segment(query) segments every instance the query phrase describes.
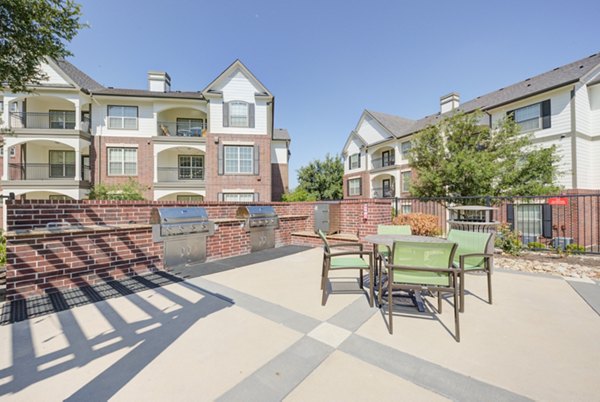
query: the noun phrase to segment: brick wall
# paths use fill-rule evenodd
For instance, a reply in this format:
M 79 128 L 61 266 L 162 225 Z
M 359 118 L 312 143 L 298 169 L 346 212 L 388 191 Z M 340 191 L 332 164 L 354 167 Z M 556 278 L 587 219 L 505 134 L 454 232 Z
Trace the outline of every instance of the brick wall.
M 271 166 L 271 177 L 272 185 L 271 196 L 272 201 L 281 201 L 283 195 L 289 191 L 288 180 L 288 164 L 280 164 L 272 163 Z
M 7 203 L 7 298 L 10 300 L 36 294 L 55 288 L 68 288 L 163 268 L 162 263 L 162 243 L 153 243 L 149 220 L 151 208 L 166 206 L 204 206 L 211 219 L 218 220 L 218 228 L 213 236 L 207 238 L 207 257 L 209 261 L 250 253 L 249 236 L 235 215 L 239 205 L 226 203 L 192 203 L 129 201 L 46 201 L 40 200 L 24 201 L 18 200 Z M 341 203 L 341 224 L 343 232 L 364 236 L 375 232 L 378 224 L 391 222 L 391 206 L 387 201 L 373 200 L 348 200 Z M 295 244 L 321 246 L 319 239 L 291 236 L 295 232 L 312 231 L 314 224 L 313 212 L 315 202 L 295 203 L 260 203 L 273 206 L 280 217 L 280 225 L 276 232 L 276 246 Z M 46 230 L 46 223 L 63 221 L 84 227 Z

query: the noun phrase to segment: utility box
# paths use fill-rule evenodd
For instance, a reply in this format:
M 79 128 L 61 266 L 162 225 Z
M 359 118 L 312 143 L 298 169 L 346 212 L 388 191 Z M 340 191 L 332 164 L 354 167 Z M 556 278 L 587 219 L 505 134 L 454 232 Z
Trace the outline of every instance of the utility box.
M 332 234 L 339 233 L 341 229 L 340 227 L 341 215 L 341 206 L 339 202 L 323 202 L 315 204 L 314 211 L 314 229 L 315 233 L 321 230 L 327 235 Z

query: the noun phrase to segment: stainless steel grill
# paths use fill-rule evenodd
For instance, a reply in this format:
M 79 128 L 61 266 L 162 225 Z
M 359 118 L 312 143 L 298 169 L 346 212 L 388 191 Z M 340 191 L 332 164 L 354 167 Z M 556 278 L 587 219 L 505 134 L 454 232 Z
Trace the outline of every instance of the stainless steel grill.
M 269 206 L 243 206 L 238 208 L 236 215 L 237 219 L 245 219 L 244 226 L 250 237 L 251 252 L 258 251 L 269 248 L 275 247 L 275 231 L 279 226 L 279 219 L 273 207 Z
M 151 212 L 150 222 L 153 226 L 153 237 L 155 242 L 164 242 L 164 251 L 163 262 L 166 269 L 182 265 L 198 263 L 206 261 L 206 237 L 214 233 L 214 222 L 208 220 L 208 216 L 204 208 L 198 207 L 167 207 L 163 208 L 154 208 Z

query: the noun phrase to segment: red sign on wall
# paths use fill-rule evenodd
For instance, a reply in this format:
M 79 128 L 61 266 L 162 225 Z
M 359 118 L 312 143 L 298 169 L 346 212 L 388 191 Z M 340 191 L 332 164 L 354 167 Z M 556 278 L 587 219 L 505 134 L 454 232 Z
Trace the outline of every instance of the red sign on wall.
M 556 197 L 552 198 L 549 198 L 546 202 L 550 205 L 568 205 L 568 198 L 564 197 Z

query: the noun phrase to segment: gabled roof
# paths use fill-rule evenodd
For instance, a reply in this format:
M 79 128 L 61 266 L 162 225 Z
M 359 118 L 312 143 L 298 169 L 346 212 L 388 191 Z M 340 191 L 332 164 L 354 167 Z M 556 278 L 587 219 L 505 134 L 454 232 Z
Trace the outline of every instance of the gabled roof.
M 376 120 L 395 137 L 401 136 L 404 131 L 415 123 L 415 121 L 397 116 L 392 115 L 388 114 L 369 110 L 365 110 L 365 112 L 372 116 Z
M 75 85 L 84 90 L 93 91 L 104 87 L 96 81 L 69 62 L 63 59 L 64 60 L 55 60 L 49 61 L 61 70 L 63 74 L 67 76 Z
M 226 69 L 201 91 L 203 95 L 211 93 L 219 93 L 218 91 L 214 91 L 213 87 L 224 78 L 226 77 L 237 68 L 243 71 L 245 75 L 255 82 L 256 86 L 260 89 L 257 95 L 260 95 L 272 97 L 273 95 L 239 59 L 237 59 L 230 65 Z
M 343 150 L 345 150 L 349 145 L 352 138 L 357 138 L 363 145 L 367 145 L 367 143 L 356 131 L 352 131 L 350 135 L 348 137 L 344 145 Z
M 281 128 L 275 128 L 273 131 L 273 140 L 280 140 L 291 141 L 291 139 L 287 129 Z

